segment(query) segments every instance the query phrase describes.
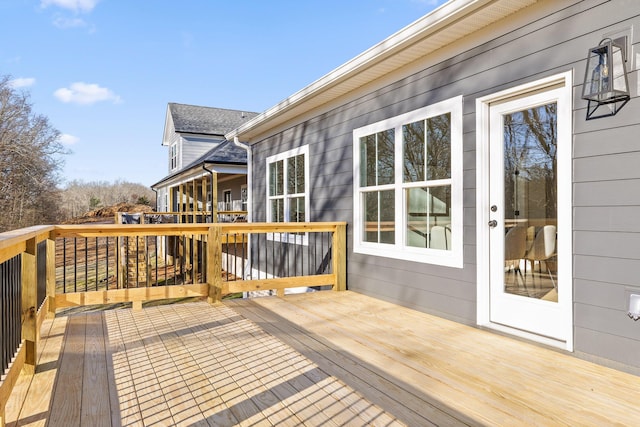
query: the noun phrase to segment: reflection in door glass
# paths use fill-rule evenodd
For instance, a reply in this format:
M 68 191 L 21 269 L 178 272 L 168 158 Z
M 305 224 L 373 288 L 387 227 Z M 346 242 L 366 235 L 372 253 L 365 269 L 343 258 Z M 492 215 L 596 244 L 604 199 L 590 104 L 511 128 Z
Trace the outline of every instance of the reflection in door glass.
M 557 302 L 557 163 L 557 103 L 552 103 L 503 115 L 505 236 L 504 246 L 505 262 L 505 292 L 540 299 Z

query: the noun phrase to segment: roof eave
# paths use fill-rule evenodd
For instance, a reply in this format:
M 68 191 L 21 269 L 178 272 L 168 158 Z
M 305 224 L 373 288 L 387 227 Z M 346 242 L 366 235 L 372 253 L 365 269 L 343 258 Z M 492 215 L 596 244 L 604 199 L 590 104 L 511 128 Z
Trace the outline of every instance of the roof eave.
M 232 140 L 236 137 L 251 144 L 253 138 L 290 119 L 330 101 L 326 96 L 319 96 L 331 89 L 335 89 L 331 96 L 332 100 L 384 75 L 384 67 L 379 66 L 385 59 L 423 43 L 425 48 L 414 49 L 402 58 L 402 64 L 394 63 L 396 68 L 410 63 L 450 43 L 446 37 L 439 43 L 428 41 L 431 36 L 448 28 L 454 33 L 465 30 L 470 24 L 462 20 L 492 6 L 496 9 L 479 17 L 468 32 L 456 38 L 460 38 L 537 1 L 538 0 L 453 0 L 448 2 L 387 38 L 319 79 L 225 135 L 226 140 Z M 374 70 L 378 66 L 379 72 L 371 72 L 366 80 L 359 79 L 355 86 L 346 83 L 369 70 Z M 455 24 L 460 24 L 461 29 L 454 28 Z

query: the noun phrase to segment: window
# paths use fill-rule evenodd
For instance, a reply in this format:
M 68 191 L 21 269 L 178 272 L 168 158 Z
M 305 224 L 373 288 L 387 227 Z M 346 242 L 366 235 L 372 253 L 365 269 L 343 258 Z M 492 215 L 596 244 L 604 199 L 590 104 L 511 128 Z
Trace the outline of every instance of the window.
M 231 190 L 224 190 L 223 193 L 223 210 L 229 211 L 233 210 L 232 205 L 232 194 Z
M 463 267 L 462 231 L 462 98 L 461 96 L 354 130 L 354 252 L 457 267 Z
M 267 222 L 305 222 L 309 220 L 307 212 L 309 211 L 308 170 L 308 145 L 267 158 Z M 295 241 L 301 243 L 301 238 Z
M 173 143 L 170 147 L 170 170 L 175 170 L 178 166 L 177 144 L 178 143 Z

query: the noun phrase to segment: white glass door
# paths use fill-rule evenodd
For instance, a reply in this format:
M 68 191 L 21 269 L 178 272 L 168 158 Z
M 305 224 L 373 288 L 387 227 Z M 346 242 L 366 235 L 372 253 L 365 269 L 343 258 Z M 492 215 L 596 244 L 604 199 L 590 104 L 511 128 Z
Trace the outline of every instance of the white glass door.
M 518 97 L 489 107 L 490 162 L 489 183 L 489 218 L 490 322 L 559 341 L 567 340 L 570 328 L 570 319 L 566 315 L 571 303 L 570 288 L 570 272 L 563 263 L 568 262 L 562 251 L 563 240 L 557 237 L 571 235 L 562 219 L 562 212 L 570 208 L 570 200 L 562 200 L 562 181 L 570 178 L 570 165 L 559 161 L 570 148 L 571 142 L 565 131 L 570 122 L 570 110 L 564 87 Z

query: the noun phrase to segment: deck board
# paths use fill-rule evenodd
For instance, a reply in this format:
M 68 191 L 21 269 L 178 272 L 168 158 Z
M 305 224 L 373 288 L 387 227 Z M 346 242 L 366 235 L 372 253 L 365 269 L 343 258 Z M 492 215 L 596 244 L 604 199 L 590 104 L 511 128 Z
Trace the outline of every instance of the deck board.
M 92 384 L 92 393 L 82 393 L 81 414 L 81 425 L 89 425 L 97 427 L 111 427 L 111 412 L 109 382 L 108 378 L 106 354 L 103 326 L 103 313 L 93 313 L 85 316 L 86 321 L 85 328 L 85 341 L 83 379 L 83 384 Z
M 347 291 L 315 293 L 230 301 L 214 306 L 201 302 L 146 307 L 138 311 L 122 309 L 74 314 L 62 313 L 43 325 L 38 368 L 34 377 L 20 378 L 6 412 L 7 425 L 69 426 L 96 425 L 129 426 L 159 425 L 220 426 L 276 426 L 525 425 L 637 425 L 637 404 L 640 400 L 640 377 L 596 365 L 560 352 L 428 315 Z
M 49 418 L 49 425 L 69 426 L 80 425 L 83 388 L 84 353 L 85 349 L 86 313 L 69 318 L 66 329 L 60 364 L 58 368 L 57 378 L 65 378 L 61 381 L 56 379 L 54 387 Z

